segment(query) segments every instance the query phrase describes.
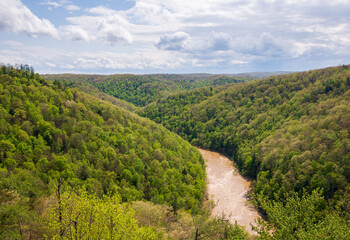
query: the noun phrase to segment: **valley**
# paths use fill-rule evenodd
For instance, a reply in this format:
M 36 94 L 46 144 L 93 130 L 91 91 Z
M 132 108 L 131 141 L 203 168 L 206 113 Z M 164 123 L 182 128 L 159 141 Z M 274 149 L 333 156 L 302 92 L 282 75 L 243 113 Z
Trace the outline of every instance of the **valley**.
M 0 71 L 1 125 L 0 130 L 0 238 L 7 239 L 53 238 L 84 239 L 82 233 L 90 231 L 88 235 L 101 234 L 107 239 L 123 238 L 146 239 L 309 239 L 330 235 L 334 239 L 348 239 L 350 235 L 349 221 L 350 217 L 350 137 L 350 69 L 349 65 L 268 77 L 264 79 L 211 75 L 113 75 L 109 76 L 64 74 L 47 76 L 48 80 L 42 77 L 26 65 L 17 67 L 2 65 Z M 120 225 L 105 225 L 106 217 L 113 219 Z M 213 197 L 214 209 L 206 199 L 206 195 Z M 265 214 L 267 221 L 262 221 L 257 212 Z M 248 190 L 251 206 L 245 201 Z M 89 213 L 93 221 L 86 220 Z
M 221 0 L 176 1 L 146 0 L 91 1 L 75 0 L 0 0 L 0 240 L 259 240 L 350 240 L 350 0 L 327 1 Z

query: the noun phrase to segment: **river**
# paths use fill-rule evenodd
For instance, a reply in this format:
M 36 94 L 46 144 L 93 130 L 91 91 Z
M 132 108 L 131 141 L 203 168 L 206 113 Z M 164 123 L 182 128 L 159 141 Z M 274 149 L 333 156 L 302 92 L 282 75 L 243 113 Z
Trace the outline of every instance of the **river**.
M 251 228 L 250 224 L 254 224 L 256 218 L 260 218 L 257 212 L 246 199 L 246 195 L 250 187 L 250 182 L 243 178 L 234 167 L 231 161 L 226 157 L 218 153 L 202 149 L 198 149 L 201 153 L 206 163 L 206 167 L 208 186 L 208 194 L 210 199 L 214 200 L 215 206 L 212 212 L 213 216 L 220 216 L 224 213 L 231 223 L 234 224 L 236 220 L 239 225 L 245 226 L 246 230 L 251 234 L 256 234 Z

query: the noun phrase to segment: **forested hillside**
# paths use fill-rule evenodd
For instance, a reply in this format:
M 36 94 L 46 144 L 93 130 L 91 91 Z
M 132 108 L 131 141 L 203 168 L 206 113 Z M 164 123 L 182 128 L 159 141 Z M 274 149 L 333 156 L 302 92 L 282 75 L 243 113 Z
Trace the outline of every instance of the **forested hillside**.
M 8 66 L 1 66 L 0 71 L 0 203 L 0 239 L 40 238 L 44 235 L 54 237 L 72 234 L 79 238 L 87 228 L 93 234 L 107 234 L 103 239 L 115 239 L 111 234 L 116 237 L 139 239 L 155 239 L 157 235 L 152 228 L 139 228 L 131 210 L 119 203 L 135 200 L 146 200 L 159 204 L 168 204 L 175 213 L 180 208 L 195 214 L 199 212 L 205 192 L 205 174 L 203 160 L 199 152 L 188 143 L 176 135 L 149 120 L 140 117 L 121 108 L 66 86 L 57 82 L 53 83 L 45 80 L 25 66 L 21 70 Z M 118 225 L 93 225 L 105 223 L 110 216 Z M 95 220 L 89 223 L 84 213 L 90 213 Z
M 90 84 L 94 87 L 107 94 L 126 101 L 139 107 L 142 107 L 161 98 L 173 93 L 205 86 L 211 86 L 224 85 L 230 83 L 235 83 L 248 81 L 254 78 L 247 76 L 235 76 L 221 75 L 199 74 L 161 74 L 139 75 L 124 74 L 112 75 L 94 75 L 72 74 L 58 74 L 56 75 L 44 75 L 43 78 L 53 81 L 57 80 L 65 82 L 68 85 L 78 87 Z
M 27 66 L 20 65 L 20 69 L 9 66 L 0 66 L 0 239 L 36 239 L 40 238 L 69 239 L 162 239 L 166 238 L 185 239 L 246 239 L 247 235 L 239 225 L 232 226 L 225 219 L 210 219 L 205 207 L 205 175 L 204 162 L 199 152 L 183 139 L 168 130 L 174 131 L 194 145 L 223 152 L 231 156 L 242 173 L 253 180 L 253 189 L 250 195 L 257 206 L 267 218 L 267 222 L 260 221 L 255 228 L 259 239 L 350 239 L 350 65 L 276 76 L 250 82 L 210 75 L 169 75 L 114 75 L 110 76 L 72 75 L 44 76 L 53 81 L 46 81 Z M 165 128 L 125 109 L 131 110 L 162 124 Z M 144 108 L 138 107 L 105 94 L 114 95 Z M 93 97 L 77 89 L 92 92 Z M 237 84 L 224 85 L 231 81 Z
M 288 236 L 308 236 L 312 233 L 332 234 L 331 227 L 326 230 L 325 226 L 341 226 L 349 237 L 349 230 L 350 200 L 350 66 L 344 66 L 271 77 L 262 80 L 235 85 L 208 98 L 199 96 L 199 104 L 192 100 L 193 90 L 185 94 L 172 95 L 146 107 L 139 113 L 162 124 L 169 129 L 176 132 L 196 146 L 217 150 L 231 155 L 242 173 L 255 180 L 253 190 L 259 205 L 266 213 L 275 230 L 275 236 L 282 238 Z M 326 223 L 325 220 L 329 213 L 335 213 L 328 219 L 336 219 L 337 224 Z M 303 201 L 310 206 L 314 206 L 308 216 L 307 209 L 299 204 Z

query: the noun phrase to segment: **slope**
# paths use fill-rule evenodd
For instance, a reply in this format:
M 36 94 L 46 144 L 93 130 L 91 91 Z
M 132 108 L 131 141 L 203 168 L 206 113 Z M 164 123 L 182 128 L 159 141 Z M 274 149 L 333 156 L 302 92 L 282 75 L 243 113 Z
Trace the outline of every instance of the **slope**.
M 77 207 L 83 201 L 98 205 L 99 200 L 89 197 L 85 200 L 84 193 L 79 195 L 79 189 L 84 189 L 87 193 L 101 197 L 105 195 L 120 195 L 121 201 L 147 200 L 160 204 L 169 204 L 175 213 L 180 208 L 193 213 L 199 212 L 204 194 L 205 182 L 204 162 L 199 152 L 187 142 L 159 125 L 116 106 L 61 84 L 46 81 L 29 69 L 19 70 L 9 66 L 1 66 L 0 73 L 0 195 L 1 202 L 0 207 L 0 238 L 18 238 L 24 229 L 38 237 L 41 233 L 36 234 L 43 210 L 51 198 L 62 197 L 59 203 L 63 204 L 64 196 L 76 200 Z M 103 197 L 104 201 L 113 208 L 113 201 Z M 69 195 L 63 195 L 69 191 L 74 191 Z
M 155 120 L 190 141 L 195 145 L 210 149 L 214 149 L 231 155 L 243 174 L 255 180 L 254 193 L 268 199 L 287 204 L 289 198 L 297 199 L 305 193 L 313 194 L 314 199 L 325 199 L 319 202 L 324 207 L 318 206 L 318 212 L 337 209 L 349 219 L 350 209 L 348 203 L 350 196 L 350 89 L 350 65 L 271 77 L 266 79 L 235 85 L 208 98 L 199 97 L 199 103 L 190 102 L 178 108 L 180 102 L 188 98 L 177 95 L 164 98 L 157 103 L 148 106 L 139 113 Z M 263 211 L 267 211 L 273 205 L 265 203 Z M 318 196 L 316 192 L 318 188 L 321 192 Z M 191 97 L 192 92 L 187 95 Z M 294 193 L 298 194 L 295 198 Z

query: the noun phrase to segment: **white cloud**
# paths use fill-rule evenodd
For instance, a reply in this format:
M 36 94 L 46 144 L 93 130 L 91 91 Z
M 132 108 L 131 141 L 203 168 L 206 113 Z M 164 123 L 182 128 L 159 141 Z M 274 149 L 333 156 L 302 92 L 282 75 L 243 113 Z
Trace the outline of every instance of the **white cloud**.
M 68 11 L 77 11 L 81 9 L 80 7 L 72 4 L 68 5 L 65 7 Z
M 46 65 L 47 66 L 51 68 L 56 68 L 57 67 L 56 64 L 55 64 L 51 62 L 47 62 L 45 63 Z
M 58 33 L 55 27 L 49 20 L 45 19 L 40 19 L 35 15 L 19 0 L 3 1 L 0 1 L 0 30 L 12 32 L 17 34 L 23 32 L 33 37 L 42 36 L 47 36 L 58 37 Z
M 125 12 L 126 16 L 127 16 L 132 19 L 135 23 L 138 23 L 144 25 L 148 23 L 153 24 L 168 24 L 174 21 L 175 20 L 173 14 L 168 10 L 164 8 L 160 5 L 151 3 L 143 2 L 137 1 L 139 2 L 136 2 L 134 7 L 129 10 Z
M 66 44 L 64 54 L 51 52 L 55 59 L 45 59 L 46 62 L 55 63 L 57 68 L 68 69 L 108 69 L 162 69 L 187 68 L 219 69 L 230 69 L 236 65 L 257 66 L 266 66 L 271 62 L 276 63 L 292 61 L 301 63 L 297 66 L 306 66 L 311 63 L 318 66 L 323 62 L 349 63 L 350 52 L 350 0 L 327 1 L 323 0 L 290 0 L 286 1 L 274 0 L 200 0 L 196 1 L 182 0 L 122 0 L 135 5 L 125 10 L 119 10 L 104 6 L 87 9 L 80 0 L 81 9 L 68 0 L 40 0 L 46 5 L 52 8 L 66 8 L 66 21 L 57 29 L 47 20 L 38 18 L 18 0 L 12 0 L 5 4 L 18 10 L 15 14 L 3 7 L 5 0 L 0 3 L 0 29 L 16 33 L 25 32 L 32 36 L 45 35 L 54 36 L 61 40 L 84 41 L 81 46 L 77 43 Z M 2 52 L 10 59 L 16 58 L 18 62 L 38 61 L 29 53 L 17 54 L 12 50 L 13 57 L 7 52 Z M 79 46 L 82 53 L 69 54 L 70 45 Z M 14 43 L 8 48 L 21 48 Z M 73 18 L 69 11 L 84 10 L 75 12 Z M 43 69 L 46 64 L 40 63 Z M 61 60 L 69 58 L 69 62 Z M 58 43 L 58 48 L 64 45 Z M 264 69 L 251 69 L 257 71 Z M 110 1 L 109 6 L 114 6 Z
M 48 5 L 56 8 L 61 6 L 62 5 L 57 2 L 52 1 L 48 0 L 46 2 L 42 2 L 39 4 L 44 5 Z
M 97 6 L 99 7 L 95 7 L 87 10 L 88 12 L 93 13 L 98 15 L 109 16 L 116 14 L 117 14 L 117 11 L 114 10 L 103 6 Z
M 98 31 L 97 37 L 101 39 L 107 43 L 113 44 L 114 43 L 122 41 L 129 43 L 131 43 L 133 39 L 130 33 L 127 29 L 128 23 L 124 18 L 117 14 L 114 14 L 114 15 L 102 18 L 97 18 L 98 22 L 96 30 Z
M 50 6 L 47 8 L 50 10 L 52 10 L 52 7 L 56 8 L 58 7 L 62 7 L 69 11 L 76 11 L 81 9 L 80 7 L 75 5 L 70 1 L 66 0 L 63 0 L 55 1 L 48 0 L 40 3 L 42 5 L 46 5 Z
M 277 56 L 283 53 L 286 47 L 289 47 L 290 42 L 287 41 L 285 42 L 279 38 L 273 35 L 269 32 L 263 32 L 260 36 L 250 37 L 237 38 L 235 41 L 235 47 L 234 49 L 238 52 L 245 54 L 260 56 Z
M 167 52 L 161 51 L 157 52 L 153 52 L 153 50 L 147 50 L 140 53 L 129 54 L 128 52 L 124 53 L 118 53 L 111 51 L 96 51 L 82 52 L 78 50 L 59 50 L 53 47 L 46 47 L 31 45 L 18 45 L 11 42 L 6 43 L 7 48 L 3 50 L 0 50 L 0 62 L 7 64 L 25 63 L 33 66 L 39 73 L 66 72 L 71 72 L 82 73 L 87 72 L 102 73 L 106 71 L 110 73 L 121 72 L 128 72 L 128 69 L 139 70 L 139 71 L 151 69 L 157 70 L 166 69 L 175 69 L 185 65 L 187 63 L 182 54 L 175 52 Z M 54 68 L 52 64 L 57 65 Z
M 187 41 L 189 40 L 189 36 L 187 33 L 183 32 L 177 32 L 173 34 L 167 34 L 161 37 L 160 38 L 158 42 L 154 45 L 159 49 L 166 50 L 174 50 L 178 51 L 184 49 Z
M 231 1 L 223 0 L 200 0 L 196 1 L 180 0 L 169 0 L 165 1 L 161 0 L 137 0 L 135 5 L 147 5 L 159 6 L 165 11 L 169 12 L 175 20 L 186 21 L 190 20 L 189 24 L 193 24 L 194 19 L 200 20 L 211 21 L 220 18 L 235 19 L 239 19 L 243 17 L 247 12 L 245 9 L 247 5 L 249 6 L 251 1 L 247 1 L 235 0 Z M 206 19 L 202 19 L 203 16 Z
M 20 47 L 25 45 L 22 43 L 23 42 L 8 40 L 10 41 L 6 41 L 2 42 L 4 44 L 10 47 Z
M 70 17 L 66 19 L 71 23 L 71 25 L 67 25 L 60 28 L 62 35 L 72 40 L 98 41 L 102 41 L 103 43 L 112 45 L 119 42 L 130 43 L 134 40 L 131 34 L 128 30 L 130 24 L 124 17 L 112 10 L 104 7 L 96 7 L 98 8 L 89 9 L 89 12 L 97 15 L 95 16 L 86 16 Z
M 90 40 L 90 38 L 88 32 L 78 25 L 67 25 L 69 26 L 64 26 L 60 28 L 60 30 L 61 36 L 62 36 L 67 39 L 69 39 L 75 41 L 79 41 L 81 40 L 89 42 Z
M 210 33 L 209 40 L 209 47 L 213 49 L 214 50 L 229 50 L 232 46 L 232 39 L 230 35 L 226 33 L 222 32 L 214 32 L 214 31 Z
M 118 68 L 118 66 L 114 61 L 110 59 L 105 57 L 89 58 L 79 57 L 79 58 L 73 61 L 73 65 L 77 68 L 82 69 L 86 69 L 93 68 L 91 69 L 98 68 Z
M 186 61 L 181 53 L 173 52 L 158 52 L 156 53 L 151 51 L 149 52 L 147 51 L 143 53 L 128 54 L 128 53 L 120 54 L 122 53 L 102 52 L 96 52 L 87 54 L 79 55 L 75 53 L 76 56 L 71 59 L 76 59 L 70 62 L 70 64 L 74 65 L 76 69 L 86 70 L 99 69 L 97 68 L 109 69 L 109 71 L 123 70 L 132 69 L 136 70 L 151 69 L 174 69 L 185 65 Z

